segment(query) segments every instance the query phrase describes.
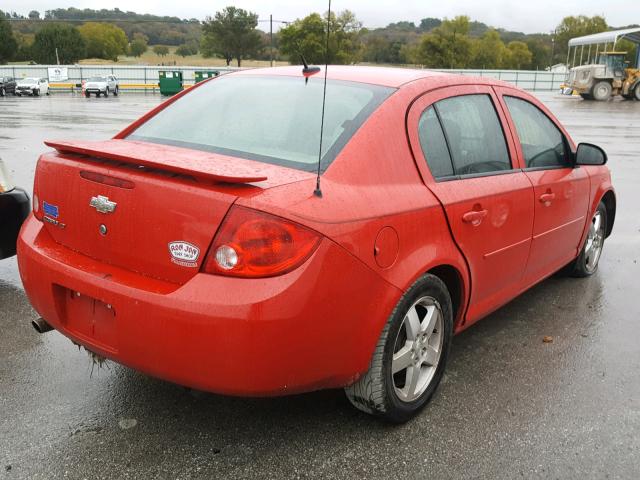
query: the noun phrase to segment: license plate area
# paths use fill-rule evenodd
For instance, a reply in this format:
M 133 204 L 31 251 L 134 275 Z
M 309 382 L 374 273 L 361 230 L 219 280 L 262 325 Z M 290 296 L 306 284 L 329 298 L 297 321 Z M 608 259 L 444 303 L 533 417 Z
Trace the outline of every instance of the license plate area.
M 116 312 L 112 305 L 79 292 L 56 285 L 56 296 L 58 303 L 58 311 L 65 327 L 71 334 L 83 340 L 104 350 L 114 353 L 118 352 L 117 343 Z

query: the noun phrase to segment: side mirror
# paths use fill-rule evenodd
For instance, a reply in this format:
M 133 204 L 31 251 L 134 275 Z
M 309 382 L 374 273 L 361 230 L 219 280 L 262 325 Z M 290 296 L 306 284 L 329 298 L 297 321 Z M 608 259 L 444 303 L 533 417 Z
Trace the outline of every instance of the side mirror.
M 575 165 L 605 165 L 608 159 L 606 152 L 601 147 L 587 143 L 580 143 L 577 148 L 575 156 Z

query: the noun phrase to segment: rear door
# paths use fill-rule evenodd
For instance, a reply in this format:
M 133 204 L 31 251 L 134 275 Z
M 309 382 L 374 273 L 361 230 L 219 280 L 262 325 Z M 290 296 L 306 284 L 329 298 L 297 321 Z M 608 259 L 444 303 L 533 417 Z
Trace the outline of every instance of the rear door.
M 409 137 L 418 166 L 426 183 L 443 205 L 455 241 L 466 257 L 471 274 L 471 299 L 466 321 L 470 323 L 497 308 L 518 293 L 530 249 L 534 210 L 532 185 L 518 163 L 512 137 L 504 133 L 505 120 L 501 109 L 496 109 L 497 99 L 490 86 L 461 86 L 442 89 L 426 94 L 413 104 L 409 113 L 408 124 Z M 425 236 L 430 233 L 425 225 Z
M 535 200 L 535 216 L 531 252 L 526 271 L 525 283 L 533 283 L 558 270 L 572 260 L 577 254 L 587 215 L 590 186 L 588 174 L 584 168 L 574 167 L 571 152 L 571 147 L 567 137 L 561 128 L 552 118 L 550 113 L 540 105 L 536 105 L 526 94 L 507 88 L 496 89 L 501 95 L 504 107 L 516 138 L 516 147 L 526 175 L 533 184 Z

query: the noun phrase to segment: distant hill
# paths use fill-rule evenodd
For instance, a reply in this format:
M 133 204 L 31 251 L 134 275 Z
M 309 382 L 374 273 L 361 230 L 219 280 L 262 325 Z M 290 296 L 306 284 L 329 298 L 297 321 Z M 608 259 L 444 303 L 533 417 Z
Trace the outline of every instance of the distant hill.
M 72 7 L 46 10 L 41 17 L 39 12 L 31 12 L 28 17 L 16 15 L 11 17 L 13 29 L 23 34 L 34 34 L 44 22 L 58 21 L 79 24 L 91 21 L 112 23 L 123 29 L 129 38 L 133 38 L 133 34 L 141 33 L 147 36 L 150 44 L 179 45 L 192 41 L 199 41 L 201 32 L 199 19 L 182 19 L 171 16 L 160 16 L 148 14 L 141 14 L 129 11 L 123 11 L 117 8 L 96 10 L 92 9 L 80 9 Z

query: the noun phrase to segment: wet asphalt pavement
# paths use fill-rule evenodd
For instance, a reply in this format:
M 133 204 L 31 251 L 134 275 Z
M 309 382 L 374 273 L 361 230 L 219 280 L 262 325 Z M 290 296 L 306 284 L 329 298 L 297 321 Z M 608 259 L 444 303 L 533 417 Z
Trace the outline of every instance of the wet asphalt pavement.
M 443 383 L 430 405 L 415 419 L 402 427 L 384 424 L 354 410 L 339 390 L 275 399 L 239 399 L 192 391 L 136 372 L 111 362 L 101 369 L 92 369 L 90 358 L 57 332 L 38 336 L 29 324 L 36 316 L 22 290 L 15 259 L 0 261 L 0 478 L 14 479 L 89 478 L 428 478 L 640 478 L 640 112 L 640 102 L 618 101 L 595 103 L 548 93 L 539 95 L 566 126 L 576 141 L 596 142 L 607 150 L 619 202 L 614 233 L 606 242 L 598 273 L 589 279 L 551 277 L 454 339 L 452 354 Z M 0 155 L 8 165 L 16 182 L 30 190 L 37 154 L 45 150 L 42 140 L 54 138 L 106 139 L 161 100 L 158 96 L 131 95 L 97 99 L 60 94 L 39 98 L 0 98 Z M 553 336 L 553 343 L 542 343 L 545 335 Z

